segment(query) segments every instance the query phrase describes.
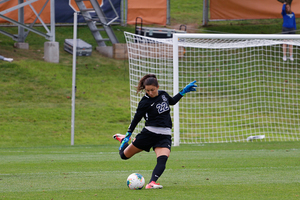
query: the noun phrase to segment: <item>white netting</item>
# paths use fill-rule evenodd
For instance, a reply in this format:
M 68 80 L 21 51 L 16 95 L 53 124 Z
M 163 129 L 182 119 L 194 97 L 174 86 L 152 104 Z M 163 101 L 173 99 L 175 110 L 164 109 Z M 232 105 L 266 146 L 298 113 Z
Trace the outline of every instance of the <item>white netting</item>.
M 179 108 L 180 130 L 180 143 L 226 142 L 245 141 L 251 136 L 260 135 L 265 135 L 265 140 L 270 141 L 293 140 L 299 140 L 300 136 L 300 71 L 299 40 L 265 39 L 201 39 L 200 33 L 198 38 L 179 38 L 178 42 L 179 50 L 178 56 L 179 84 L 180 89 L 193 80 L 197 80 L 198 84 L 197 91 L 187 94 L 180 102 Z M 158 75 L 160 89 L 166 90 L 171 96 L 173 92 L 173 46 L 172 39 L 162 39 L 148 38 L 128 33 L 125 33 L 128 49 L 130 72 L 131 102 L 131 111 L 133 116 L 141 95 L 136 95 L 135 88 L 140 78 L 149 72 Z M 282 60 L 282 43 L 293 45 L 293 61 L 289 61 L 289 48 L 287 48 L 287 61 Z M 135 133 L 140 131 L 143 124 L 140 124 Z

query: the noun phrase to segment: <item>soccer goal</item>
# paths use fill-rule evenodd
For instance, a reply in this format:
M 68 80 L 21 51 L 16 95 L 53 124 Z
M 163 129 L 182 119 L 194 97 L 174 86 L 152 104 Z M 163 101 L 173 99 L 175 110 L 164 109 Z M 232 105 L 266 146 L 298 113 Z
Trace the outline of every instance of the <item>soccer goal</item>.
M 153 73 L 158 76 L 160 88 L 167 91 L 170 95 L 174 95 L 187 84 L 196 79 L 198 87 L 196 92 L 186 94 L 179 103 L 175 105 L 172 112 L 173 118 L 174 145 L 189 143 L 210 143 L 252 141 L 291 141 L 300 139 L 300 35 L 241 34 L 174 34 L 172 39 L 159 39 L 140 36 L 125 32 L 128 50 L 130 77 L 131 115 L 133 116 L 142 94 L 136 94 L 136 87 L 140 78 L 149 73 Z M 286 61 L 283 60 L 283 46 L 286 47 Z M 135 129 L 137 134 L 143 126 L 143 122 Z

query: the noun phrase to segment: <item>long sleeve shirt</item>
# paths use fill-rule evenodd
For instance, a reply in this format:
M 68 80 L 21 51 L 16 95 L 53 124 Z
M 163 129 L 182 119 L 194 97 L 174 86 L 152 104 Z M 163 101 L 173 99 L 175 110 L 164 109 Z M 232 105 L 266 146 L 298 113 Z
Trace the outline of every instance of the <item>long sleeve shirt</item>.
M 144 117 L 145 121 L 145 126 L 162 127 L 168 128 L 172 128 L 172 122 L 170 114 L 170 105 L 175 105 L 182 97 L 182 95 L 178 93 L 178 94 L 173 97 L 169 96 L 170 95 L 166 92 L 161 90 L 158 91 L 158 96 L 152 98 L 147 95 L 143 96 L 139 104 L 134 117 L 128 129 L 128 132 L 133 132 L 135 128 L 142 118 Z
M 286 28 L 294 28 L 296 31 L 296 21 L 294 12 L 290 13 L 292 14 L 287 14 L 286 11 L 286 4 L 283 4 L 282 11 L 281 13 L 283 17 L 283 24 L 282 26 Z

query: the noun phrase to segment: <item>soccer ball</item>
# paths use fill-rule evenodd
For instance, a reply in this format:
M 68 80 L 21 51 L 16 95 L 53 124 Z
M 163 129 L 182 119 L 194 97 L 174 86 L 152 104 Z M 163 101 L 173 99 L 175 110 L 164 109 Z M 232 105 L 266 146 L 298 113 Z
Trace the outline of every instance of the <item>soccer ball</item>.
M 132 173 L 127 179 L 127 185 L 130 189 L 134 190 L 138 190 L 142 189 L 145 183 L 145 179 L 144 178 L 141 174 L 137 173 Z

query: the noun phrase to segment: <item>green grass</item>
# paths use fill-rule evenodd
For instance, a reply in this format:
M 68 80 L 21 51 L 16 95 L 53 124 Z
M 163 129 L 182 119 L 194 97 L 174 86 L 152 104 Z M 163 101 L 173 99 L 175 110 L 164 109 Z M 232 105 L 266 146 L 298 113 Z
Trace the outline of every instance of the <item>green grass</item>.
M 119 144 L 110 137 L 117 132 L 125 133 L 130 122 L 130 108 L 128 66 L 128 60 L 115 60 L 102 56 L 94 49 L 91 57 L 77 57 L 75 145 L 70 146 L 71 117 L 72 56 L 63 50 L 64 39 L 73 38 L 73 27 L 56 27 L 56 40 L 60 46 L 60 64 L 47 63 L 43 61 L 44 52 L 43 47 L 45 39 L 31 32 L 26 40 L 30 45 L 30 50 L 13 49 L 14 40 L 0 34 L 0 55 L 15 58 L 13 63 L 0 61 L 0 199 L 159 199 L 292 199 L 299 199 L 300 146 L 298 142 L 264 142 L 185 145 L 173 148 L 164 175 L 158 180 L 165 187 L 161 190 L 151 190 L 131 191 L 126 186 L 126 179 L 129 174 L 135 172 L 142 173 L 148 182 L 156 160 L 154 152 L 141 153 L 127 161 L 120 160 L 117 150 Z M 177 0 L 171 3 L 171 22 L 177 29 L 178 24 L 193 24 L 199 32 L 228 33 L 279 33 L 281 28 L 281 20 L 258 20 L 211 22 L 207 27 L 202 27 L 202 1 L 189 0 L 183 1 Z M 96 43 L 87 27 L 82 25 L 78 29 L 78 37 L 96 47 Z M 113 26 L 115 32 L 120 42 L 125 43 L 123 31 L 134 32 L 134 26 Z M 14 27 L 0 27 L 4 30 L 16 34 L 18 29 Z M 223 86 L 227 82 L 220 82 Z
M 60 47 L 60 64 L 47 63 L 43 61 L 43 46 L 45 39 L 32 33 L 27 38 L 30 48 L 29 50 L 17 49 L 13 48 L 14 41 L 0 34 L 0 55 L 14 58 L 14 63 L 0 62 L 0 68 L 1 72 L 0 77 L 1 86 L 0 91 L 0 142 L 2 147 L 15 147 L 69 145 L 71 133 L 71 107 L 72 85 L 72 55 L 64 51 L 63 46 L 65 39 L 73 37 L 73 27 L 56 27 L 56 39 Z M 111 136 L 117 132 L 125 132 L 130 122 L 128 64 L 127 60 L 115 60 L 102 56 L 94 49 L 91 57 L 77 57 L 76 85 L 77 89 L 76 95 L 75 130 L 75 144 L 79 145 L 88 144 L 112 144 Z M 78 36 L 95 47 L 96 43 L 89 30 L 86 26 L 79 26 L 78 31 Z M 114 26 L 120 42 L 126 42 L 122 31 L 130 31 L 133 27 Z M 14 27 L 2 27 L 8 32 L 14 33 L 18 29 Z
M 179 147 L 173 147 L 172 152 L 167 164 L 167 168 L 159 182 L 165 187 L 161 190 L 143 190 L 137 191 L 129 190 L 126 185 L 126 179 L 128 175 L 134 172 L 142 173 L 147 182 L 150 178 L 156 159 L 153 152 L 148 153 L 142 152 L 126 162 L 120 159 L 117 150 L 117 145 L 108 145 L 64 147 L 16 148 L 1 148 L 0 154 L 1 158 L 0 169 L 0 199 L 112 199 L 223 199 L 298 199 L 300 194 L 298 189 L 300 185 L 300 167 L 299 162 L 300 151 L 298 142 L 273 142 L 267 143 L 256 142 L 252 143 L 207 144 L 193 145 L 183 145 Z
M 28 60 L 10 63 L 1 63 L 0 68 L 2 72 L 0 76 L 1 83 L 0 94 L 1 92 L 0 103 L 1 107 L 0 114 L 1 140 L 2 146 L 27 146 L 64 145 L 69 144 L 71 116 L 71 103 L 72 69 L 71 65 L 56 65 L 39 61 Z M 129 106 L 127 67 L 123 62 L 110 59 L 99 62 L 94 61 L 104 57 L 94 54 L 95 60 L 83 58 L 79 58 L 77 67 L 76 118 L 76 139 L 77 144 L 98 144 L 108 141 L 116 131 L 125 132 L 126 126 L 130 123 Z
M 282 19 L 263 19 L 259 20 L 253 20 L 231 21 L 217 21 L 209 22 L 207 27 L 203 27 L 202 31 L 214 33 L 221 33 L 219 34 L 226 33 L 250 34 L 280 34 L 282 30 Z M 295 22 L 299 24 L 300 22 Z
M 182 0 L 173 0 L 171 3 L 171 11 L 170 9 L 171 17 L 171 24 L 202 24 L 202 1 L 192 0 L 184 1 L 184 4 Z M 176 27 L 177 29 L 179 28 L 177 27 Z

